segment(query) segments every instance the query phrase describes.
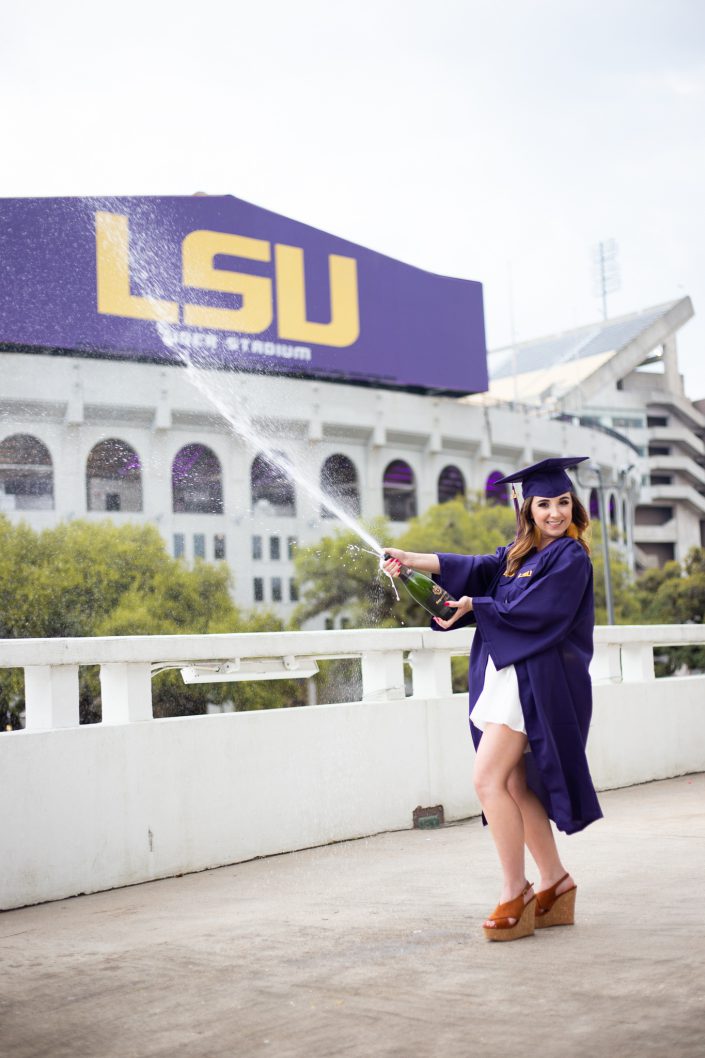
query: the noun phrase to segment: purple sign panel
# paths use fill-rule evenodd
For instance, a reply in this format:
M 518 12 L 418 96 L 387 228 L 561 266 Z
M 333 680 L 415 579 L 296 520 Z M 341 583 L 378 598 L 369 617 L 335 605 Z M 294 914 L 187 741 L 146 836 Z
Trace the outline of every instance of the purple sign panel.
M 486 391 L 487 372 L 481 283 L 430 274 L 230 196 L 86 199 L 13 199 L 0 201 L 0 342 L 6 346 L 66 350 L 107 357 L 176 361 L 185 350 L 214 366 L 459 393 Z

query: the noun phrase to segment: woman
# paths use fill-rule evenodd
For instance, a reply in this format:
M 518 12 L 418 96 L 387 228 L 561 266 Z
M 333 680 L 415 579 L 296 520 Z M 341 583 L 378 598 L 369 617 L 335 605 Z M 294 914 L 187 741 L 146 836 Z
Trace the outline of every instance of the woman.
M 591 564 L 585 535 L 590 521 L 565 471 L 588 457 L 548 459 L 503 478 L 498 484 L 522 481 L 523 498 L 515 541 L 491 555 L 414 554 L 387 547 L 386 571 L 396 576 L 401 562 L 432 574 L 457 601 L 446 604 L 456 611 L 446 620 L 433 618 L 443 630 L 473 621 L 477 624 L 470 657 L 470 724 L 476 751 L 475 786 L 498 853 L 504 879 L 499 904 L 482 926 L 488 940 L 513 940 L 533 933 L 535 927 L 572 924 L 577 886 L 561 862 L 549 819 L 567 833 L 575 833 L 602 816 L 584 754 L 592 708 L 589 666 L 593 648 L 594 607 Z M 527 845 L 541 875 L 538 892 L 525 880 L 524 845 Z

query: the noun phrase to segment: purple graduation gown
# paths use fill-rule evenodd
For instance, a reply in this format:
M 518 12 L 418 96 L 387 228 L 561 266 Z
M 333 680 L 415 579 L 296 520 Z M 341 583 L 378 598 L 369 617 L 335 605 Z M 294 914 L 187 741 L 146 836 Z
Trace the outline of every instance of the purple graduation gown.
M 540 798 L 550 818 L 566 833 L 578 832 L 602 815 L 588 767 L 585 750 L 592 709 L 592 688 L 588 668 L 593 652 L 594 605 L 592 563 L 580 543 L 565 536 L 539 552 L 530 553 L 514 577 L 504 576 L 508 547 L 500 547 L 495 555 L 469 556 L 439 554 L 440 572 L 435 579 L 457 599 L 464 594 L 473 598 L 473 613 L 454 625 L 477 623 L 470 658 L 469 687 L 471 712 L 482 690 L 488 654 L 498 669 L 514 664 L 530 750 L 525 757 L 528 784 Z M 483 733 L 469 722 L 476 749 Z

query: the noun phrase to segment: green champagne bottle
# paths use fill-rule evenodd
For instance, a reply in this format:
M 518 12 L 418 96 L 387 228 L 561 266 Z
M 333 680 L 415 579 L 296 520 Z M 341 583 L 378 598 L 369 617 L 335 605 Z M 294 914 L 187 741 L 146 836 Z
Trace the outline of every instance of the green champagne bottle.
M 445 606 L 446 601 L 455 601 L 449 593 L 426 575 L 401 563 L 401 567 L 398 575 L 407 591 L 416 602 L 432 615 L 447 620 L 453 616 L 454 608 Z M 384 560 L 388 560 L 391 556 L 385 553 Z

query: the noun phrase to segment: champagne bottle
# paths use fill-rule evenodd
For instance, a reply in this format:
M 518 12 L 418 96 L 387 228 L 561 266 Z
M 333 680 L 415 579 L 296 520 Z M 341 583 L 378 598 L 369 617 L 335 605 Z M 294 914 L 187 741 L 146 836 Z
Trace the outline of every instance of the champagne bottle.
M 449 593 L 425 574 L 410 567 L 400 563 L 399 577 L 407 591 L 413 599 L 432 615 L 447 620 L 453 616 L 454 609 L 444 605 L 448 601 L 455 601 Z M 391 556 L 385 553 L 384 560 L 388 560 Z

